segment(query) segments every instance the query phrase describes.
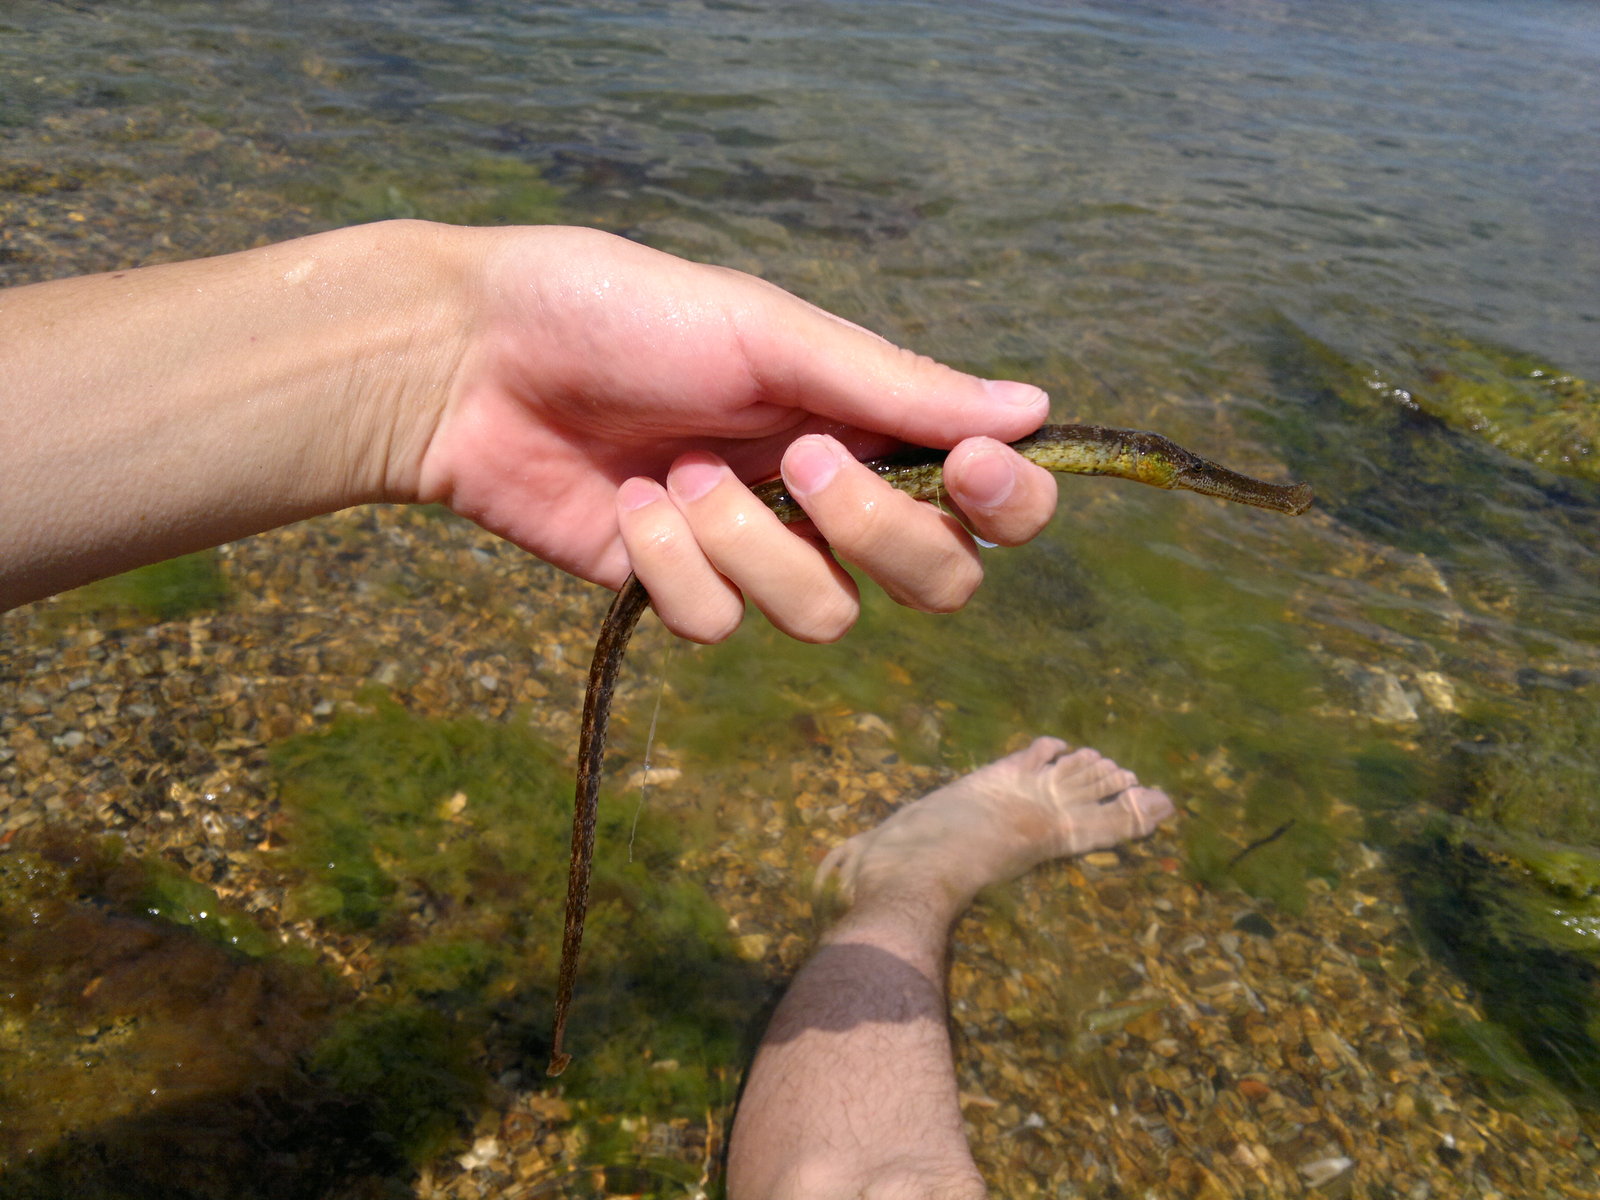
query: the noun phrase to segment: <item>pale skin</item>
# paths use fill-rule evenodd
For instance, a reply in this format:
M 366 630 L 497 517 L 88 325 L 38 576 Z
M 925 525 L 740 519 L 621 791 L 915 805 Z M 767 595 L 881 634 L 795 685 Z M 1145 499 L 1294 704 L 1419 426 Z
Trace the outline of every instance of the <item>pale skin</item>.
M 355 227 L 213 259 L 37 284 L 0 293 L 0 608 L 9 608 L 115 572 L 363 502 L 441 502 L 552 564 L 612 588 L 636 570 L 667 627 L 688 639 L 716 642 L 738 626 L 746 597 L 782 631 L 808 641 L 836 640 L 854 623 L 859 601 L 844 560 L 910 607 L 943 612 L 964 604 L 982 577 L 970 530 L 1000 545 L 1027 541 L 1051 516 L 1054 479 L 1003 446 L 1045 420 L 1047 397 L 1029 384 L 983 381 L 908 352 L 746 274 L 684 261 L 596 231 L 561 227 L 469 229 L 405 221 Z M 957 516 L 904 498 L 854 461 L 900 440 L 953 448 L 945 473 Z M 781 526 L 743 484 L 781 472 L 813 520 L 809 530 Z
M 835 878 L 850 907 L 791 984 L 769 1025 L 744 1087 L 729 1146 L 729 1200 L 979 1200 L 988 1195 L 966 1142 L 949 1037 L 945 984 L 949 928 L 981 888 L 1017 876 L 1045 860 L 1109 847 L 1150 833 L 1174 811 L 1168 797 L 1096 752 L 1044 738 L 923 798 L 836 849 L 818 868 L 819 885 Z

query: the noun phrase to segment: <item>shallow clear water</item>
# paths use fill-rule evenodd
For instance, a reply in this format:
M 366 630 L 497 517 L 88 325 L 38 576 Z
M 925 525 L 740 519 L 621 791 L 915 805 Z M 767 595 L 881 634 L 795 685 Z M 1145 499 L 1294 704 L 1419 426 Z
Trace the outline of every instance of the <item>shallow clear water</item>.
M 1062 515 L 1037 545 L 991 556 L 994 587 L 958 618 L 905 618 L 876 605 L 843 648 L 796 647 L 755 628 L 722 650 L 676 656 L 662 739 L 693 748 L 705 772 L 772 728 L 773 712 L 736 702 L 756 687 L 796 705 L 877 711 L 903 731 L 902 752 L 954 763 L 991 755 L 1015 731 L 1048 731 L 1101 747 L 1186 798 L 1191 852 L 1202 875 L 1293 905 L 1306 876 L 1337 876 L 1341 847 L 1327 816 L 1342 801 L 1369 813 L 1450 801 L 1452 752 L 1475 739 L 1518 750 L 1514 720 L 1558 694 L 1585 706 L 1600 663 L 1600 487 L 1514 459 L 1474 435 L 1417 416 L 1401 392 L 1423 392 L 1484 345 L 1509 347 L 1591 380 L 1600 375 L 1600 10 L 1554 0 L 1303 3 L 594 3 L 152 4 L 107 9 L 13 2 L 0 19 L 0 159 L 50 157 L 105 188 L 152 173 L 188 175 L 224 243 L 385 215 L 589 221 L 673 251 L 754 271 L 916 349 L 986 373 L 1030 379 L 1052 390 L 1058 417 L 1151 427 L 1244 471 L 1314 483 L 1319 508 L 1297 521 L 1104 481 L 1064 480 Z M 1230 872 L 1225 851 L 1277 826 L 1286 812 L 1302 817 L 1277 875 Z M 245 189 L 284 205 L 264 224 L 238 198 Z

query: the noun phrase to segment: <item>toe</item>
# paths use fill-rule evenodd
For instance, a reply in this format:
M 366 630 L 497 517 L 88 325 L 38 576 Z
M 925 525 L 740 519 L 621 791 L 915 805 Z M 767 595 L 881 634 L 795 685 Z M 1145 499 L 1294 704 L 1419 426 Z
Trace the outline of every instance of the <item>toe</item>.
M 1103 802 L 1122 790 L 1138 784 L 1135 776 L 1095 751 L 1084 749 L 1058 759 L 1051 765 L 1048 776 L 1053 796 L 1058 806 L 1066 808 Z
M 1127 813 L 1130 830 L 1128 838 L 1140 838 L 1149 835 L 1163 821 L 1174 814 L 1175 808 L 1165 792 L 1155 788 L 1131 786 L 1119 795 L 1115 803 Z
M 1027 746 L 990 763 L 974 774 L 1015 772 L 1026 776 L 1049 772 L 1064 756 L 1069 755 L 1071 748 L 1065 741 L 1052 737 L 1038 737 Z
M 1019 755 L 1029 767 L 1037 769 L 1067 753 L 1071 749 L 1068 743 L 1058 738 L 1050 737 L 1038 737 Z
M 1147 836 L 1174 811 L 1170 799 L 1159 789 L 1131 786 L 1120 792 L 1109 802 L 1076 808 L 1070 817 L 1062 822 L 1060 856 L 1074 855 L 1113 847 L 1124 842 Z
M 1092 850 L 1109 850 L 1113 846 L 1152 834 L 1157 826 L 1173 813 L 1173 804 L 1158 787 L 1128 787 L 1106 803 L 1081 806 L 1061 821 L 1061 842 L 1058 852 L 1062 856 L 1088 853 Z
M 813 893 L 820 896 L 830 883 L 835 883 L 842 896 L 848 900 L 853 887 L 860 851 L 860 838 L 866 835 L 857 835 L 833 848 L 820 863 L 813 878 Z

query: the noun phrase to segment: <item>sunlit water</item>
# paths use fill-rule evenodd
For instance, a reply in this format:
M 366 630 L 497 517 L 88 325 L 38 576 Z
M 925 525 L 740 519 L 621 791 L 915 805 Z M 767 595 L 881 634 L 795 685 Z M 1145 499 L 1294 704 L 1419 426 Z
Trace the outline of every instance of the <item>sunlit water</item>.
M 963 616 L 907 620 L 875 606 L 844 648 L 800 648 L 753 630 L 723 650 L 676 657 L 661 738 L 696 748 L 712 771 L 771 717 L 736 700 L 757 688 L 796 703 L 882 712 L 905 733 L 905 752 L 956 763 L 990 755 L 1020 729 L 1096 744 L 1186 797 L 1194 852 L 1223 883 L 1225 853 L 1298 813 L 1308 819 L 1284 840 L 1295 872 L 1335 874 L 1341 848 L 1311 833 L 1341 799 L 1373 812 L 1447 802 L 1451 748 L 1587 684 L 1600 669 L 1600 488 L 1529 465 L 1411 413 L 1400 394 L 1455 368 L 1462 345 L 1508 346 L 1591 380 L 1600 374 L 1600 10 L 1582 3 L 1438 0 L 1422 3 L 744 3 L 497 3 L 9 5 L 0 14 L 0 123 L 17 153 L 57 155 L 104 186 L 149 172 L 191 175 L 195 202 L 237 246 L 307 224 L 304 217 L 253 227 L 230 215 L 238 188 L 310 208 L 312 224 L 404 215 L 483 220 L 580 219 L 691 256 L 752 270 L 913 348 L 985 373 L 1030 379 L 1053 391 L 1059 417 L 1152 427 L 1241 470 L 1315 484 L 1319 508 L 1297 521 L 1101 481 L 1065 480 L 1062 516 L 1037 545 L 991 556 L 994 586 Z M 1292 903 L 1293 882 L 1244 876 L 1232 882 Z M 1246 792 L 1216 790 L 1219 753 Z

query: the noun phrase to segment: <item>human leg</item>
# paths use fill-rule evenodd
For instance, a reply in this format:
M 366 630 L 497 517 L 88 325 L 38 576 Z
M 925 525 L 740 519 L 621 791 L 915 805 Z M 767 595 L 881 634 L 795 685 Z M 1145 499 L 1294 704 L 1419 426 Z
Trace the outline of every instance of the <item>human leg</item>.
M 819 883 L 835 877 L 851 907 L 795 978 L 769 1025 L 749 1076 L 735 1122 L 729 1154 L 729 1194 L 732 1200 L 833 1200 L 839 1198 L 973 1200 L 987 1195 L 966 1143 L 947 1028 L 945 960 L 949 928 L 982 887 L 1014 877 L 1047 859 L 1103 848 L 1150 833 L 1173 809 L 1167 797 L 1092 750 L 1071 751 L 1060 740 L 1043 738 L 897 811 L 881 825 L 837 847 L 818 870 Z

